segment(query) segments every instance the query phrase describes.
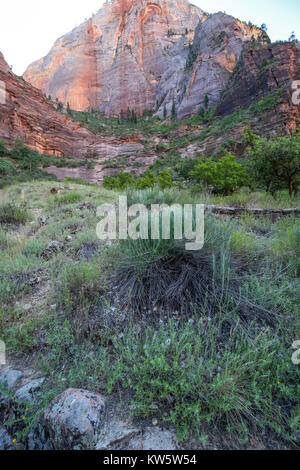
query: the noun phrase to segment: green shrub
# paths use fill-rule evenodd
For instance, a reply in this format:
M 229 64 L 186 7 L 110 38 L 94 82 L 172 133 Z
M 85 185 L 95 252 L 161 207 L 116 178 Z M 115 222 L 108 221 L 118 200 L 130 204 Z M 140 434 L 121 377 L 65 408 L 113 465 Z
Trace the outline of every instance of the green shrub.
M 126 195 L 127 193 L 128 204 L 129 206 L 135 204 L 143 204 L 149 206 L 152 204 L 164 204 L 171 205 L 179 201 L 180 194 L 177 190 L 173 189 L 168 189 L 162 190 L 156 186 L 155 187 L 142 190 L 127 190 Z
M 91 262 L 83 261 L 76 265 L 65 263 L 55 274 L 54 284 L 55 288 L 55 300 L 58 302 L 59 306 L 70 312 L 79 308 L 88 307 L 95 299 L 99 290 L 99 285 L 100 267 L 98 262 L 93 263 Z
M 60 196 L 55 196 L 52 202 L 53 205 L 61 205 L 74 204 L 81 201 L 83 197 L 81 194 L 75 191 L 71 191 L 67 193 Z
M 146 189 L 149 188 L 153 188 L 155 183 L 155 177 L 153 173 L 148 169 L 143 175 L 136 180 L 136 182 L 135 187 L 140 190 Z
M 117 176 L 113 176 L 105 175 L 103 181 L 103 185 L 106 189 L 115 190 L 117 190 L 115 191 L 127 189 L 126 188 L 134 185 L 134 177 L 129 173 L 124 172 L 120 172 Z
M 269 328 L 251 337 L 237 324 L 235 328 L 229 328 L 228 335 L 224 334 L 227 328 L 225 318 L 220 316 L 217 321 L 195 320 L 176 328 L 172 321 L 157 330 L 148 328 L 144 334 L 132 329 L 119 340 L 114 341 L 114 360 L 107 371 L 107 388 L 109 392 L 121 385 L 134 392 L 132 400 L 136 415 L 147 417 L 160 415 L 160 411 L 153 411 L 153 403 L 159 403 L 159 410 L 169 410 L 163 420 L 174 424 L 180 440 L 188 439 L 191 429 L 200 437 L 204 426 L 209 424 L 233 433 L 241 440 L 247 440 L 253 429 L 271 428 L 284 437 L 291 438 L 291 430 L 288 425 L 289 413 L 286 406 L 294 407 L 297 402 L 297 383 L 299 379 L 299 372 L 296 367 L 286 367 L 290 360 L 289 352 Z
M 23 224 L 27 222 L 31 217 L 30 216 L 30 212 L 24 207 L 18 206 L 15 204 L 11 203 L 7 203 L 5 204 L 0 206 L 0 223 L 4 223 L 13 224 L 11 223 L 19 224 Z
M 248 156 L 248 167 L 254 181 L 273 195 L 279 190 L 283 189 L 287 189 L 291 197 L 295 195 L 300 185 L 300 132 L 298 132 L 291 137 L 286 136 L 282 137 L 273 137 L 268 140 L 264 138 L 252 138 L 252 146 L 249 151 Z
M 5 142 L 2 140 L 0 140 L 0 157 L 5 157 L 10 155 L 10 154 L 9 150 L 7 150 Z
M 173 183 L 171 173 L 167 170 L 162 170 L 159 174 L 158 180 L 157 181 L 160 187 L 163 189 L 171 188 L 173 185 Z
M 36 169 L 41 162 L 42 161 L 42 157 L 37 151 L 25 146 L 23 142 L 19 139 L 17 139 L 16 143 L 11 151 L 11 155 L 13 159 L 17 160 L 20 169 L 27 170 L 31 171 Z
M 10 161 L 5 160 L 2 158 L 0 158 L 0 175 L 5 176 L 12 175 L 16 174 L 16 168 L 14 164 Z
M 244 185 L 246 180 L 246 176 L 245 171 L 241 164 L 238 163 L 235 156 L 227 152 L 221 159 L 217 161 L 209 160 L 199 161 L 190 175 L 194 182 L 201 185 L 203 188 L 207 188 L 211 187 L 215 193 L 229 195 Z

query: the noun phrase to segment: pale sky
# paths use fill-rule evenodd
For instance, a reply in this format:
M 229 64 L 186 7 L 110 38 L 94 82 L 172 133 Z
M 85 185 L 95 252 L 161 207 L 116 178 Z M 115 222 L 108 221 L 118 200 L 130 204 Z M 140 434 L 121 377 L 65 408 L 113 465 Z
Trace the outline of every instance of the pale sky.
M 0 13 L 0 50 L 4 55 L 8 63 L 13 66 L 13 70 L 17 75 L 22 75 L 29 64 L 34 61 L 39 59 L 48 53 L 56 39 L 68 32 L 98 11 L 104 2 L 103 0 L 52 0 L 48 2 L 37 0 L 1 0 Z M 294 0 L 193 0 L 190 2 L 210 13 L 224 11 L 243 20 L 249 21 L 260 26 L 263 23 L 267 23 L 268 33 L 273 41 L 278 40 L 287 40 L 293 30 L 300 40 L 300 0 Z

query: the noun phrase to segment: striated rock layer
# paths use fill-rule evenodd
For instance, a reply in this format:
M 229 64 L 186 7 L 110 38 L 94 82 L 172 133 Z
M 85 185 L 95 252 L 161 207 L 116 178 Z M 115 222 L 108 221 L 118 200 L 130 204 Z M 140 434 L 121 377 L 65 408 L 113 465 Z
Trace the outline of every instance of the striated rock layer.
M 239 109 L 246 109 L 254 102 L 269 94 L 274 93 L 280 89 L 281 91 L 282 102 L 272 117 L 264 123 L 265 127 L 269 127 L 275 130 L 274 118 L 281 121 L 281 127 L 288 132 L 292 129 L 296 129 L 300 124 L 300 108 L 292 99 L 294 91 L 293 87 L 293 83 L 300 80 L 300 44 L 297 42 L 283 42 L 260 48 L 251 49 L 242 52 L 238 65 L 235 70 L 230 79 L 227 87 L 217 108 L 217 113 L 222 116 L 230 114 Z
M 192 5 L 186 0 L 114 0 L 107 3 L 89 20 L 61 38 L 57 40 L 49 54 L 29 67 L 24 76 L 26 80 L 46 93 L 77 110 L 85 110 L 93 108 L 104 112 L 108 115 L 116 115 L 126 110 L 128 106 L 139 114 L 145 109 L 153 109 L 156 105 L 157 96 L 161 78 L 170 67 L 174 60 L 173 48 L 179 48 L 181 55 L 185 56 L 187 46 L 192 40 L 199 21 L 206 18 L 202 10 Z
M 66 116 L 56 111 L 53 105 L 45 99 L 40 91 L 12 73 L 4 59 L 3 55 L 0 52 L 0 80 L 5 83 L 6 96 L 5 103 L 0 105 L 0 139 L 5 141 L 10 148 L 15 142 L 17 137 L 21 138 L 26 144 L 42 153 L 59 156 L 68 155 L 81 156 L 86 152 L 94 137 L 90 132 L 79 124 L 74 122 Z
M 199 111 L 200 107 L 211 107 L 217 105 L 223 91 L 226 87 L 231 74 L 236 66 L 245 44 L 257 39 L 262 45 L 268 41 L 267 35 L 260 29 L 255 26 L 248 25 L 231 16 L 220 12 L 209 16 L 204 21 L 199 23 L 196 29 L 193 44 L 187 48 L 181 48 L 182 44 L 175 43 L 169 50 L 169 54 L 172 59 L 168 68 L 161 78 L 159 86 L 157 99 L 159 108 L 158 114 L 162 117 L 165 106 L 169 115 L 174 102 L 175 104 L 177 117 L 181 119 Z
M 103 167 L 103 162 L 120 157 L 129 157 L 133 155 L 140 160 L 141 164 L 140 172 L 155 159 L 155 155 L 145 150 L 143 145 L 138 138 L 115 137 L 95 135 L 78 123 L 74 122 L 67 116 L 57 111 L 53 105 L 45 99 L 41 92 L 11 72 L 1 53 L 0 54 L 0 80 L 5 86 L 5 104 L 0 104 L 0 139 L 4 141 L 10 149 L 19 137 L 27 145 L 43 154 L 62 156 L 70 156 L 81 159 L 91 158 L 95 164 L 95 169 L 87 170 L 82 168 L 64 169 L 52 167 L 49 171 L 60 177 L 71 176 L 85 178 L 92 182 L 101 182 L 103 174 L 111 172 Z

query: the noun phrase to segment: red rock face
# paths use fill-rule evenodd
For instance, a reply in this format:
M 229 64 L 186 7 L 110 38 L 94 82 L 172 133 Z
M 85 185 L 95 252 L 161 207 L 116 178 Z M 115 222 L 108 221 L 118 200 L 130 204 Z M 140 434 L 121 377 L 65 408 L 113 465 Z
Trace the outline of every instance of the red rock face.
M 65 103 L 69 102 L 71 108 L 79 110 L 98 109 L 109 115 L 116 115 L 130 107 L 138 113 L 142 113 L 144 109 L 153 109 L 156 104 L 156 99 L 160 78 L 169 67 L 172 58 L 166 51 L 177 42 L 186 43 L 192 38 L 195 29 L 204 13 L 186 0 L 115 0 L 105 4 L 94 17 L 57 41 L 48 56 L 32 64 L 25 73 L 24 78 L 33 85 L 47 94 Z
M 137 138 L 124 138 L 95 135 L 78 123 L 74 122 L 67 116 L 57 111 L 53 105 L 45 99 L 41 92 L 11 72 L 1 53 L 0 54 L 0 81 L 4 82 L 6 90 L 6 104 L 0 104 L 0 139 L 4 141 L 10 149 L 19 137 L 27 145 L 43 154 L 59 156 L 70 156 L 82 159 L 92 157 L 96 167 L 88 171 L 83 168 L 65 169 L 53 167 L 48 170 L 62 178 L 66 176 L 82 177 L 91 182 L 98 183 L 102 181 L 103 175 L 112 172 L 103 166 L 103 162 L 119 157 L 129 158 L 133 155 L 136 156 L 142 165 L 138 170 L 142 172 L 156 158 L 154 154 L 145 149 L 143 143 Z
M 9 147 L 14 144 L 17 137 L 21 138 L 26 144 L 42 153 L 59 156 L 65 155 L 82 156 L 93 139 L 93 135 L 79 124 L 75 123 L 68 117 L 56 111 L 53 105 L 46 100 L 40 91 L 12 73 L 4 59 L 3 55 L 0 52 L 0 80 L 4 82 L 6 90 L 6 100 L 5 104 L 0 104 L 0 139 L 5 141 Z

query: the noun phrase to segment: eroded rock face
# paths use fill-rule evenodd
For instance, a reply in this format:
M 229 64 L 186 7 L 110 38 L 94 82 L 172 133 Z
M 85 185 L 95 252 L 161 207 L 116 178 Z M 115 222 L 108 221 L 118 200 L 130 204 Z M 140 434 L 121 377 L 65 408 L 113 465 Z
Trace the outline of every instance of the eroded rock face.
M 280 89 L 282 90 L 282 103 L 274 113 L 274 118 L 280 119 L 284 124 L 279 127 L 285 127 L 287 131 L 299 127 L 300 119 L 299 105 L 294 104 L 292 98 L 293 91 L 292 86 L 294 81 L 300 80 L 300 44 L 297 42 L 287 42 L 274 44 L 264 48 L 252 49 L 243 52 L 240 58 L 239 63 L 230 79 L 227 89 L 222 99 L 217 108 L 217 113 L 223 116 L 231 113 L 239 109 L 245 109 L 249 107 L 251 103 L 269 94 L 274 93 Z M 275 128 L 275 124 L 271 118 L 266 122 L 271 128 Z
M 178 44 L 174 44 L 168 54 L 174 58 L 160 81 L 157 99 L 159 106 L 158 115 L 163 116 L 164 106 L 170 115 L 173 102 L 175 101 L 177 117 L 181 119 L 199 111 L 200 107 L 205 107 L 205 96 L 208 100 L 207 105 L 211 107 L 216 105 L 221 97 L 221 93 L 226 87 L 231 74 L 237 63 L 245 43 L 253 39 L 259 39 L 263 43 L 267 41 L 267 35 L 257 27 L 247 25 L 233 17 L 220 12 L 209 16 L 197 26 L 193 43 L 189 48 L 182 47 Z
M 93 134 L 79 124 L 74 122 L 68 117 L 56 111 L 55 107 L 43 97 L 42 93 L 19 77 L 12 73 L 6 63 L 2 54 L 0 52 L 0 80 L 5 83 L 6 95 L 6 99 L 4 104 L 0 104 L 0 140 L 4 140 L 10 148 L 15 142 L 17 137 L 21 138 L 26 144 L 42 153 L 59 156 L 67 155 L 80 156 L 86 153 L 89 145 L 95 140 Z
M 50 435 L 51 442 L 55 450 L 75 450 L 92 449 L 96 446 L 99 434 L 103 425 L 104 413 L 105 405 L 103 397 L 98 394 L 78 389 L 68 389 L 53 400 L 44 414 L 45 424 Z
M 47 94 L 78 110 L 97 109 L 105 112 L 109 115 L 116 115 L 130 107 L 138 113 L 142 113 L 144 109 L 151 109 L 155 108 L 160 78 L 169 68 L 173 59 L 173 53 L 169 55 L 169 48 L 177 44 L 183 54 L 185 45 L 191 41 L 200 19 L 205 18 L 204 13 L 186 0 L 114 0 L 107 3 L 89 20 L 61 38 L 57 40 L 49 54 L 44 58 L 30 65 L 24 76 L 26 80 Z
M 49 170 L 60 177 L 68 176 L 83 177 L 89 181 L 95 183 L 101 182 L 105 172 L 101 163 L 117 157 L 128 157 L 132 155 L 145 161 L 144 167 L 153 162 L 154 156 L 145 151 L 144 146 L 138 138 L 114 137 L 96 135 L 72 120 L 67 116 L 57 111 L 53 105 L 43 95 L 39 90 L 11 72 L 1 53 L 0 54 L 0 81 L 4 82 L 6 90 L 6 99 L 4 104 L 0 104 L 0 140 L 4 140 L 9 149 L 13 146 L 17 138 L 21 138 L 25 144 L 43 154 L 62 156 L 71 156 L 78 159 L 91 158 L 96 164 L 94 169 L 88 170 L 79 168 L 67 169 L 52 168 Z

